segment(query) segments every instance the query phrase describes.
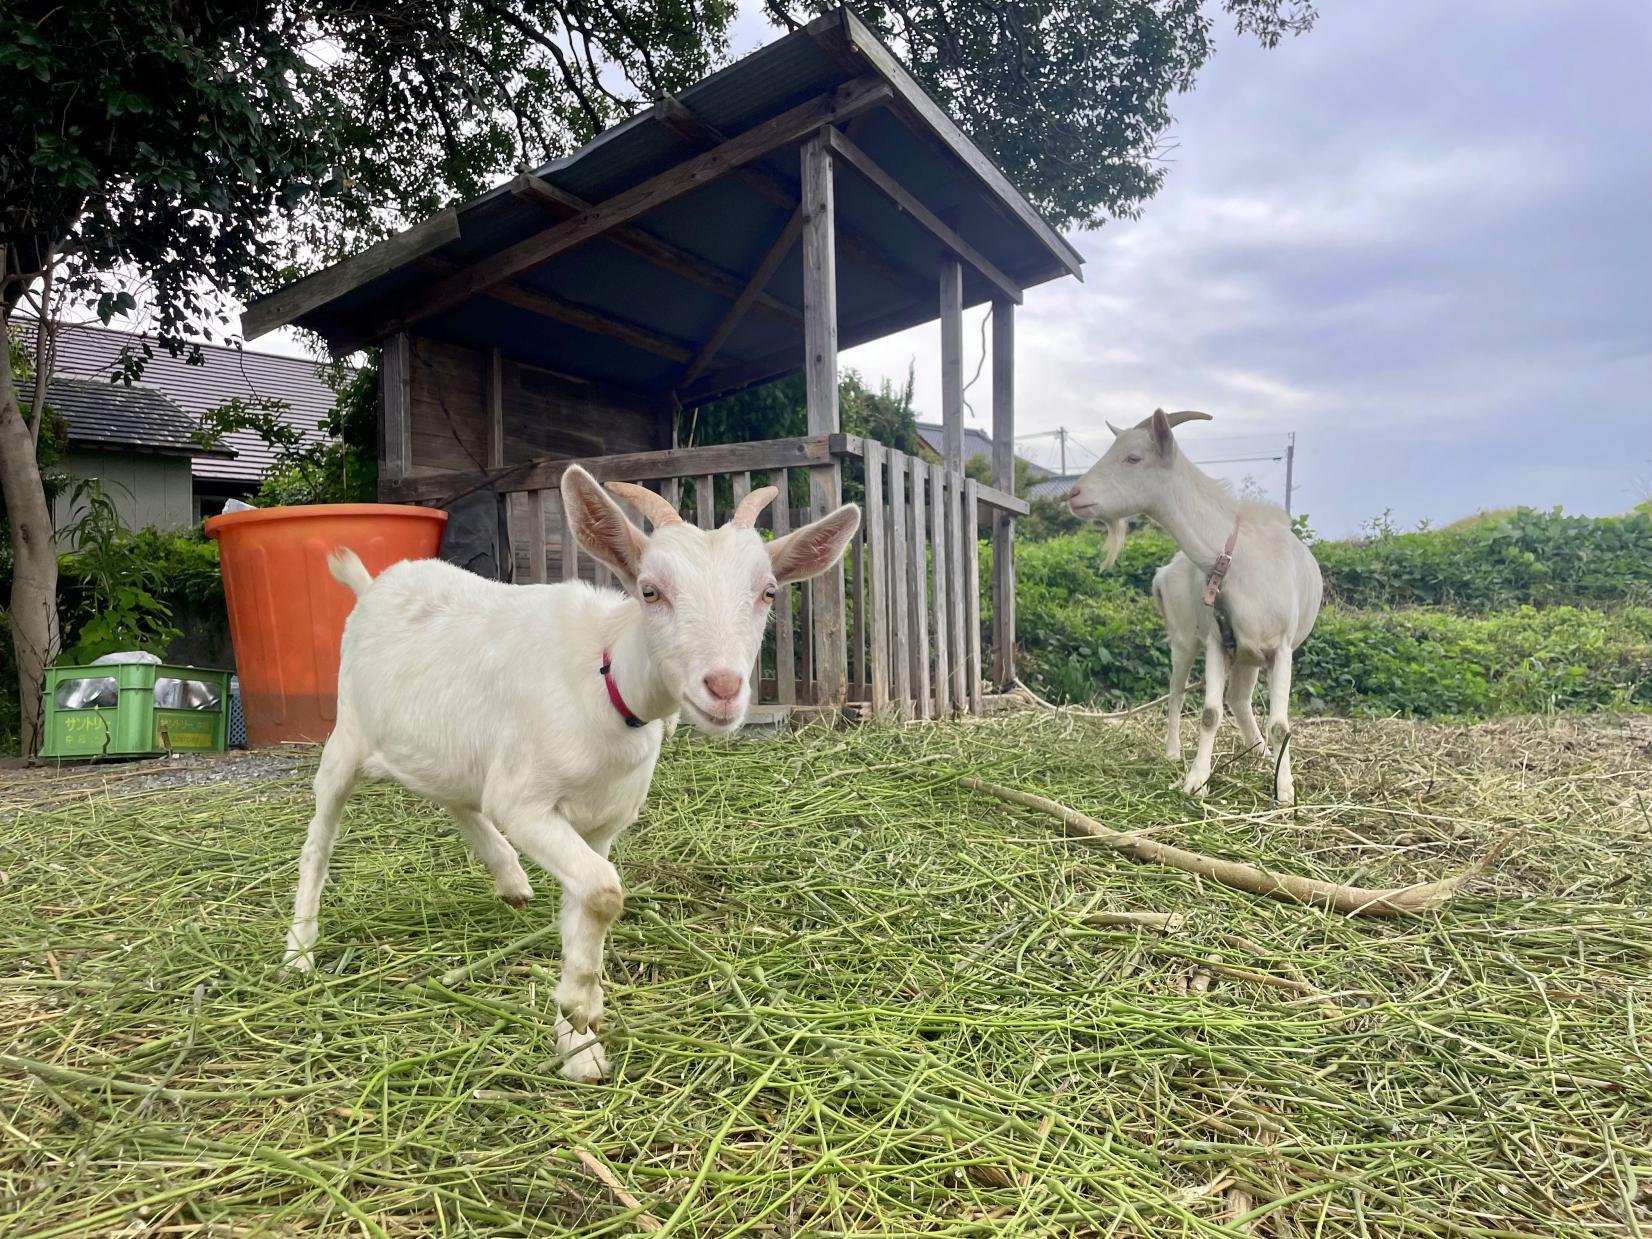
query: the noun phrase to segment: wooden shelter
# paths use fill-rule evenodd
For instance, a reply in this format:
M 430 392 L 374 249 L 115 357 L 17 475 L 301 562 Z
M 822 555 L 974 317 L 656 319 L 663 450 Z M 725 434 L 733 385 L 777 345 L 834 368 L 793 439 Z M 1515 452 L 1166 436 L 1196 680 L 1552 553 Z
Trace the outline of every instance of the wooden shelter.
M 557 480 L 572 459 L 600 478 L 651 484 L 705 527 L 750 487 L 807 473 L 808 509 L 770 508 L 777 533 L 839 503 L 846 476 L 862 483 L 866 519 L 848 568 L 781 599 L 760 663 L 759 700 L 781 709 L 861 702 L 916 718 L 981 707 L 985 680 L 1003 685 L 1014 677 L 1013 522 L 1027 507 L 1013 496 L 1013 309 L 1029 286 L 1080 271 L 1080 257 L 920 88 L 876 36 L 847 9 L 835 10 L 606 132 L 577 152 L 430 219 L 254 303 L 242 321 L 248 339 L 286 323 L 319 331 L 337 353 L 382 346 L 381 499 L 487 509 L 486 523 L 505 526 L 518 579 L 605 578 L 563 535 Z M 840 431 L 837 351 L 938 318 L 942 327 L 944 462 L 936 466 Z M 677 411 L 802 369 L 807 377 L 808 435 L 733 445 L 678 447 Z M 992 302 L 992 486 L 963 477 L 962 309 Z M 983 665 L 978 528 L 991 529 L 991 669 Z

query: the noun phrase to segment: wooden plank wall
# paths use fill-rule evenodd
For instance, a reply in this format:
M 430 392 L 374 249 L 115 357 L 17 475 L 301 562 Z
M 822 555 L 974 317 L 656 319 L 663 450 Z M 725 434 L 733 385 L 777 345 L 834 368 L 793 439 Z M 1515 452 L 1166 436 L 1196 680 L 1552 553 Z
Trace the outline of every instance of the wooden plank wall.
M 410 336 L 407 352 L 410 456 L 408 476 L 477 471 L 494 464 L 541 458 L 566 459 L 671 448 L 673 419 L 667 410 L 637 394 L 608 389 L 482 350 L 420 336 Z M 563 579 L 560 508 L 554 491 L 542 502 L 547 564 L 541 574 L 531 571 L 529 550 L 538 540 L 530 537 L 528 497 L 512 496 L 511 521 L 518 580 Z M 593 580 L 595 565 L 586 557 L 578 566 L 580 575 Z

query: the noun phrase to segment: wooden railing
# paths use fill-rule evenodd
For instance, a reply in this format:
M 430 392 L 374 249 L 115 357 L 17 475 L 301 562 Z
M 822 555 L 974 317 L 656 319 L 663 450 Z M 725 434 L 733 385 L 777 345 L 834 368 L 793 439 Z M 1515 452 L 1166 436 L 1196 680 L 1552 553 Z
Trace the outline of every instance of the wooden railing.
M 786 706 L 865 703 L 876 713 L 894 710 L 903 718 L 931 718 L 966 710 L 980 713 L 987 670 L 983 661 L 981 536 L 1027 512 L 1024 502 L 971 479 L 858 436 L 837 434 L 590 458 L 577 462 L 601 481 L 634 481 L 656 488 L 689 521 L 709 529 L 723 524 L 738 501 L 756 487 L 772 484 L 790 501 L 771 504 L 758 523 L 779 536 L 829 510 L 846 488 L 860 497 L 864 519 L 841 572 L 781 591 L 754 673 L 758 702 Z M 483 489 L 513 496 L 513 536 L 518 581 L 585 579 L 607 585 L 609 570 L 580 553 L 565 529 L 557 482 L 570 461 L 537 460 L 475 474 L 426 476 L 397 483 L 391 498 L 440 504 Z M 989 571 L 999 597 L 1014 590 L 1011 557 L 995 549 Z M 995 614 L 993 642 L 1014 647 L 1013 614 Z M 1007 549 L 1013 541 L 992 538 L 988 545 Z

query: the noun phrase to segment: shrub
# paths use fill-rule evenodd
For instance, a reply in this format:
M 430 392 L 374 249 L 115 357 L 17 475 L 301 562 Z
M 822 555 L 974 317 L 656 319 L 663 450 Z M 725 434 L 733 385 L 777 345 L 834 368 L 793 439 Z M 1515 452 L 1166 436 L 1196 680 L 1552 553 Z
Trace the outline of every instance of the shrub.
M 1521 607 L 1488 616 L 1461 615 L 1442 608 L 1401 607 L 1367 611 L 1328 605 L 1297 658 L 1295 697 L 1304 710 L 1348 714 L 1465 717 L 1652 704 L 1652 607 L 1629 605 L 1607 610 L 1569 606 Z M 1101 536 L 1087 532 L 1017 548 L 1017 623 L 1023 680 L 1052 699 L 1116 706 L 1151 700 L 1167 691 L 1169 653 L 1160 618 L 1148 592 L 1152 574 L 1174 551 L 1162 533 L 1133 536 L 1112 573 L 1100 573 Z
M 1479 613 L 1523 605 L 1601 605 L 1646 598 L 1652 587 L 1652 515 L 1638 511 L 1621 517 L 1591 518 L 1519 509 L 1439 530 L 1398 533 L 1385 519 L 1373 523 L 1373 536 L 1358 542 L 1316 542 L 1313 547 L 1326 578 L 1328 595 L 1342 605 L 1361 608 L 1404 606 L 1448 606 Z

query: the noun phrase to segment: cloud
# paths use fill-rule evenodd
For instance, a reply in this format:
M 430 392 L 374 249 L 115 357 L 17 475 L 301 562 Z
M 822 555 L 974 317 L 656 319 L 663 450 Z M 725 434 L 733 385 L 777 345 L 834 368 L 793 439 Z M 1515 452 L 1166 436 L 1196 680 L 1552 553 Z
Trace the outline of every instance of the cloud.
M 1075 238 L 1087 261 L 1086 278 L 1032 289 L 1018 319 L 1018 426 L 1029 433 L 1065 425 L 1098 450 L 1107 441 L 1102 419 L 1135 419 L 1156 405 L 1205 408 L 1219 420 L 1190 434 L 1298 434 L 1300 498 L 1322 531 L 1343 534 L 1386 507 L 1406 522 L 1522 503 L 1594 512 L 1621 511 L 1637 499 L 1634 479 L 1652 471 L 1652 148 L 1652 8 L 1634 0 L 1604 0 L 1585 9 L 1526 0 L 1476 0 L 1443 7 L 1424 0 L 1392 0 L 1381 5 L 1327 6 L 1317 30 L 1270 53 L 1229 38 L 1180 108 L 1168 185 L 1140 219 Z M 915 358 L 920 406 L 938 410 L 938 333 L 933 326 L 853 351 L 845 361 L 873 374 L 901 374 Z M 1278 493 L 1277 466 L 1256 465 L 1259 480 Z

